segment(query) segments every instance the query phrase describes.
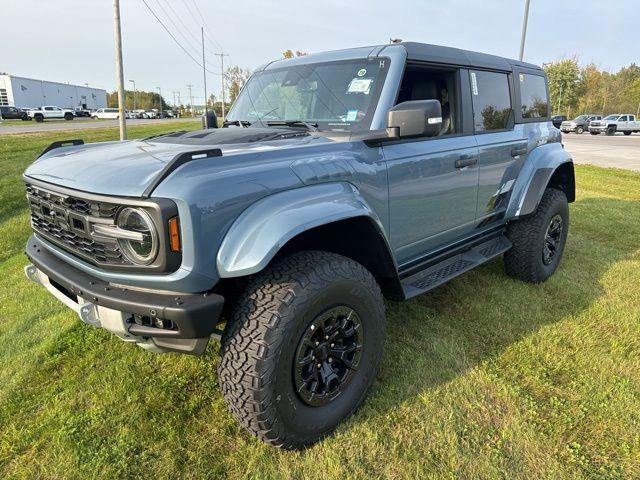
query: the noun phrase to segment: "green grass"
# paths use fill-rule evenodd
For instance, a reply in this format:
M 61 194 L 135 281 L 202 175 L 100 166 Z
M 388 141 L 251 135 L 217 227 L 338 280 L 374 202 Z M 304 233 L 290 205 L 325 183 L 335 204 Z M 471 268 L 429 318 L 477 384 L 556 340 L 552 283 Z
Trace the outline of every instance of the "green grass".
M 0 279 L 0 478 L 268 478 L 547 478 L 640 479 L 640 173 L 577 166 L 578 199 L 571 207 L 572 225 L 565 256 L 558 273 L 543 285 L 528 285 L 505 277 L 501 261 L 492 262 L 414 300 L 388 304 L 388 337 L 380 373 L 364 406 L 332 436 L 304 452 L 284 452 L 267 447 L 245 433 L 228 414 L 219 393 L 216 373 L 217 345 L 214 341 L 202 359 L 172 354 L 158 356 L 125 344 L 107 333 L 80 323 L 76 316 L 24 278 L 22 249 L 30 227 L 19 174 L 48 142 L 69 136 L 58 133 L 0 137 L 0 228 Z M 71 133 L 92 141 L 116 138 L 115 128 Z M 171 125 L 131 127 L 131 136 L 144 136 Z

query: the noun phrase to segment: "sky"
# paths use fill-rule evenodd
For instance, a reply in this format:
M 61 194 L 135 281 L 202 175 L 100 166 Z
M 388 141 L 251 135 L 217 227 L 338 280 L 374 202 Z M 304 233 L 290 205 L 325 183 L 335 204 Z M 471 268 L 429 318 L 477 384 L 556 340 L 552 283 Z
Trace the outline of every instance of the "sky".
M 286 49 L 316 52 L 357 46 L 383 44 L 391 38 L 450 46 L 514 58 L 518 56 L 525 0 L 325 0 L 296 2 L 276 0 L 121 0 L 121 13 L 125 88 L 131 89 L 134 79 L 138 90 L 153 90 L 160 87 L 167 102 L 173 103 L 173 92 L 180 92 L 182 102 L 187 104 L 188 84 L 192 84 L 194 104 L 203 100 L 203 70 L 172 39 L 145 5 L 145 1 L 186 50 L 201 64 L 200 26 L 204 23 L 208 92 L 220 96 L 220 57 L 213 55 L 223 49 L 229 56 L 224 58 L 225 66 L 236 65 L 252 69 L 268 61 L 279 58 Z M 0 72 L 40 79 L 89 85 L 110 90 L 115 89 L 115 63 L 113 21 L 113 2 L 109 0 L 0 0 L 1 28 Z M 577 56 L 581 64 L 593 63 L 612 72 L 640 59 L 637 27 L 640 22 L 640 0 L 531 0 L 524 60 L 536 64 Z

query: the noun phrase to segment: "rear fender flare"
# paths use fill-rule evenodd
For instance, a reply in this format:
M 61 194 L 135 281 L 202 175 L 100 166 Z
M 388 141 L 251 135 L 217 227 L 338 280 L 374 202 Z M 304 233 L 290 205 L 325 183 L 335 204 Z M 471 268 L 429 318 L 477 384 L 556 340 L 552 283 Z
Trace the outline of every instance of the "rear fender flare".
M 507 209 L 506 218 L 516 218 L 531 214 L 535 211 L 554 172 L 563 164 L 572 164 L 572 160 L 568 152 L 562 148 L 561 143 L 552 143 L 539 146 L 530 152 L 526 161 L 522 168 L 514 185 L 510 202 Z M 574 200 L 570 197 L 569 202 Z
M 263 270 L 286 243 L 304 231 L 327 224 L 356 217 L 367 217 L 372 220 L 389 248 L 381 221 L 368 205 L 353 185 L 345 182 L 318 184 L 282 192 L 263 198 L 246 209 L 234 222 L 225 236 L 217 253 L 216 262 L 219 278 L 242 277 Z

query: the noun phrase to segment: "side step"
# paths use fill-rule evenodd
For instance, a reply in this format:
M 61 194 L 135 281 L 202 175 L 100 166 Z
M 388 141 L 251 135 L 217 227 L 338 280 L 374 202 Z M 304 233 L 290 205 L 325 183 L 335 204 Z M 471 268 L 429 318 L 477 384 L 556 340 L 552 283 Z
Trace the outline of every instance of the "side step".
M 461 253 L 448 258 L 440 262 L 414 274 L 406 278 L 402 279 L 402 285 L 404 292 L 406 298 L 410 298 L 430 290 L 498 256 L 511 248 L 512 244 L 503 234 L 497 237 L 482 243 L 467 250 Z

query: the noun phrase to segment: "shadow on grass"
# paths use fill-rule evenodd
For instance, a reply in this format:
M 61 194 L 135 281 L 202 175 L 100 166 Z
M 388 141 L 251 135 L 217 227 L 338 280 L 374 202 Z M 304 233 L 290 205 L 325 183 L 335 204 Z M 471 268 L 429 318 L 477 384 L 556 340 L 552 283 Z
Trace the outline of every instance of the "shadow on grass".
M 603 294 L 600 278 L 616 263 L 630 256 L 639 248 L 640 228 L 640 202 L 598 198 L 586 198 L 570 205 L 571 227 L 563 259 L 556 274 L 543 284 L 529 284 L 509 278 L 504 272 L 502 260 L 491 262 L 411 301 L 400 303 L 387 302 L 387 342 L 380 372 L 368 407 L 374 410 L 389 408 L 450 381 L 477 365 L 498 355 L 511 345 L 546 326 L 580 314 Z

